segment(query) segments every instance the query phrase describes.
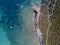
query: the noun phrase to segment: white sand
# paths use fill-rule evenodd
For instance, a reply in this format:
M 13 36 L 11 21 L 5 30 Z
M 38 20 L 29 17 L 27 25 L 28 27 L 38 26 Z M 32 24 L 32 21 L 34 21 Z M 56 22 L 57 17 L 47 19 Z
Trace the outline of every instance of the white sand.
M 43 35 L 39 27 L 38 22 L 38 21 L 40 14 L 41 9 L 40 6 L 35 6 L 34 4 L 33 9 L 34 10 L 35 10 L 39 13 L 35 15 L 37 15 L 34 19 L 34 23 L 38 25 L 35 25 L 36 36 L 37 35 L 38 36 L 40 43 L 40 45 L 44 45 L 43 42 L 43 36 L 41 35 Z

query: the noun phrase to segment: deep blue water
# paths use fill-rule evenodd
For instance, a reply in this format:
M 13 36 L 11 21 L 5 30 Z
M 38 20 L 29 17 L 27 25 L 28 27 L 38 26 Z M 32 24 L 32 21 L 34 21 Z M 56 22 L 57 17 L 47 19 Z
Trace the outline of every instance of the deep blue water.
M 39 45 L 39 41 L 34 33 L 33 23 L 32 20 L 33 12 L 31 7 L 31 3 L 34 3 L 35 5 L 36 1 L 36 0 L 0 0 L 0 45 L 37 45 L 38 44 Z M 41 1 L 39 0 L 37 0 L 37 2 L 41 3 Z M 20 6 L 22 6 L 23 5 L 22 9 Z M 27 1 L 27 2 L 26 3 L 26 1 Z

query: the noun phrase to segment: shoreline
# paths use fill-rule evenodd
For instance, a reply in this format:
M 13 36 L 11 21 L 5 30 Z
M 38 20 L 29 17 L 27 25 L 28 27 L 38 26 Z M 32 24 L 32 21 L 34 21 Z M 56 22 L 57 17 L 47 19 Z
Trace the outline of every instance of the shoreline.
M 43 36 L 41 35 L 43 35 L 40 29 L 38 24 L 38 20 L 40 15 L 40 10 L 41 12 L 40 8 L 41 10 L 40 6 L 33 6 L 33 10 L 37 11 L 35 13 L 34 20 L 35 25 L 34 23 L 35 28 L 35 32 L 39 40 L 40 44 L 40 45 L 44 45 L 43 38 Z M 37 15 L 36 13 L 37 12 Z

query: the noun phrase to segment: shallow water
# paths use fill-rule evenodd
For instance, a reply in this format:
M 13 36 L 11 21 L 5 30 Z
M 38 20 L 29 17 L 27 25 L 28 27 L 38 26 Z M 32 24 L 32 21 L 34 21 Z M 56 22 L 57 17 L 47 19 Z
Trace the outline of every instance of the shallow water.
M 38 38 L 35 33 L 33 19 L 33 13 L 34 13 L 32 9 L 31 3 L 32 3 L 36 4 L 36 0 L 3 0 L 1 1 L 0 2 L 0 8 L 1 6 L 0 13 L 0 45 L 40 45 Z M 41 3 L 39 1 L 39 0 L 37 2 Z

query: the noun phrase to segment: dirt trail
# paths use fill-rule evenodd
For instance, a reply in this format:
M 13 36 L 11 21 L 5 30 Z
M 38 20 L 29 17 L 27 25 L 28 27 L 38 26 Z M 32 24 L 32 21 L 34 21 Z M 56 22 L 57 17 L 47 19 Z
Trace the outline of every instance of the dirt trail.
M 50 15 L 49 12 L 48 10 L 48 15 L 47 14 L 48 19 L 47 17 L 48 21 L 48 27 L 46 39 L 46 45 L 48 45 L 48 42 L 49 30 L 51 23 L 50 22 L 50 18 L 53 14 L 53 13 L 57 0 L 55 0 L 55 4 L 54 2 L 52 12 Z M 47 6 L 47 8 L 49 11 L 49 5 L 51 4 L 51 0 Z

